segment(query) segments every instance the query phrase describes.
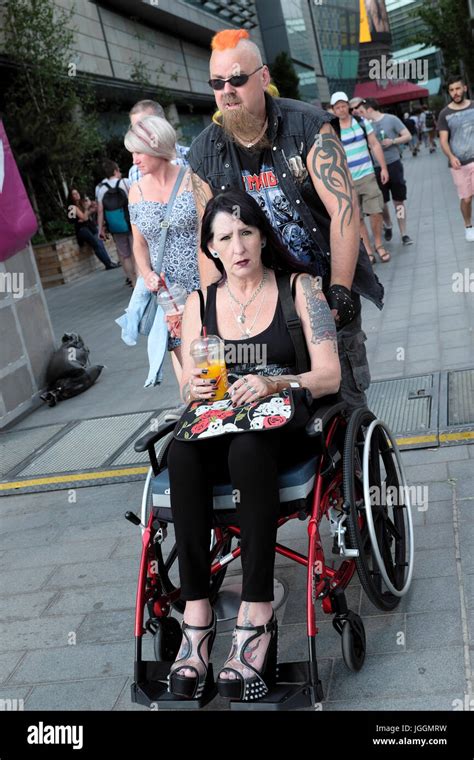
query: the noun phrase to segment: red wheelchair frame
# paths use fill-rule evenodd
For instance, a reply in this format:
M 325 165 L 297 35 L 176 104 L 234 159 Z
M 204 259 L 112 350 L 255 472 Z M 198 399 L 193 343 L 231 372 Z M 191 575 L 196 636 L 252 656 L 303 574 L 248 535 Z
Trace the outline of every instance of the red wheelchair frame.
M 263 699 L 254 702 L 232 701 L 229 706 L 235 710 L 287 710 L 315 706 L 324 698 L 318 671 L 316 649 L 316 601 L 320 600 L 325 614 L 334 614 L 333 625 L 342 638 L 342 653 L 347 666 L 355 672 L 363 666 L 366 646 L 364 628 L 360 616 L 348 609 L 344 592 L 357 568 L 363 586 L 372 602 L 384 610 L 393 610 L 410 586 L 413 562 L 413 536 L 409 502 L 397 505 L 386 503 L 369 507 L 374 529 L 370 534 L 363 489 L 363 457 L 366 447 L 365 432 L 369 429 L 371 433 L 365 465 L 366 480 L 400 486 L 400 481 L 406 485 L 396 444 L 387 428 L 366 409 L 356 410 L 348 422 L 342 413 L 344 405 L 339 403 L 320 408 L 307 426 L 307 434 L 316 439 L 315 445 L 319 450 L 314 485 L 304 504 L 297 502 L 295 510 L 280 517 L 278 527 L 295 518 L 308 519 L 308 556 L 301 554 L 279 543 L 275 545 L 275 552 L 307 568 L 306 606 L 307 610 L 308 661 L 278 664 L 277 683 Z M 167 675 L 181 643 L 181 630 L 178 621 L 169 615 L 173 607 L 182 612 L 185 604 L 179 600 L 180 590 L 171 583 L 168 572 L 177 558 L 175 546 L 165 559 L 160 548 L 166 531 L 166 522 L 156 516 L 152 507 L 145 527 L 135 513 L 127 512 L 126 517 L 143 529 L 135 618 L 135 679 L 132 685 L 132 701 L 156 709 L 199 708 L 211 700 L 217 692 L 213 689 L 197 700 L 180 699 L 167 691 Z M 240 556 L 240 546 L 232 547 L 232 539 L 239 539 L 240 529 L 229 517 L 230 524 L 215 524 L 215 544 L 212 549 L 210 599 L 214 602 L 229 563 Z M 174 421 L 143 437 L 134 445 L 137 451 L 148 451 L 154 476 L 163 471 L 163 463 L 157 460 L 155 445 L 175 427 Z M 334 549 L 343 559 L 337 570 L 326 563 L 319 527 L 324 516 L 332 520 Z M 155 661 L 143 661 L 142 656 L 142 637 L 147 631 L 153 635 Z M 384 568 L 376 561 L 375 542 Z M 409 538 L 410 560 L 407 564 L 407 538 Z M 383 590 L 385 576 L 391 591 Z M 315 419 L 321 429 L 315 431 Z M 395 453 L 398 467 L 392 462 Z M 145 611 L 149 617 L 144 626 Z M 209 666 L 212 681 L 212 662 Z

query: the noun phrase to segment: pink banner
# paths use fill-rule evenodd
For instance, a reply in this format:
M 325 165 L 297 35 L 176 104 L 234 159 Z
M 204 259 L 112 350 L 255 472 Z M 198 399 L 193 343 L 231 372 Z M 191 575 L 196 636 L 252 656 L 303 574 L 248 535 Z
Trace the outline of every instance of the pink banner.
M 6 260 L 24 248 L 37 230 L 37 220 L 31 205 L 10 147 L 2 121 L 0 119 L 0 261 Z

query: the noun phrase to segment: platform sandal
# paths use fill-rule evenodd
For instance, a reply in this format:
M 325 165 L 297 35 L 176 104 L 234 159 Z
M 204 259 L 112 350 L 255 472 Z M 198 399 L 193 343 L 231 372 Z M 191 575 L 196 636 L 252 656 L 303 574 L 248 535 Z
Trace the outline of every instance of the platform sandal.
M 391 260 L 391 254 L 387 251 L 383 245 L 382 245 L 375 248 L 377 254 L 381 262 L 386 263 Z M 381 250 L 384 253 L 380 253 Z
M 189 699 L 199 699 L 202 695 L 205 688 L 212 686 L 209 682 L 209 667 L 205 663 L 202 656 L 202 648 L 206 641 L 208 642 L 208 664 L 216 634 L 217 619 L 213 609 L 211 622 L 209 626 L 193 626 L 183 621 L 182 626 L 183 639 L 181 645 L 181 649 L 185 648 L 183 655 L 172 664 L 168 678 L 168 691 L 174 695 Z M 185 668 L 195 672 L 194 676 L 181 675 L 178 671 Z M 201 636 L 197 636 L 197 632 L 201 632 Z
M 278 646 L 278 625 L 274 612 L 270 621 L 264 625 L 254 626 L 236 626 L 234 630 L 232 650 L 217 680 L 217 687 L 219 695 L 223 697 L 243 701 L 258 700 L 265 696 L 274 685 L 276 681 L 276 677 Z M 251 651 L 251 643 L 265 632 L 271 634 L 264 660 L 263 668 L 259 671 L 250 664 L 244 657 L 246 650 Z M 251 677 L 245 678 L 241 672 L 227 664 L 236 659 L 246 669 L 254 673 Z M 249 632 L 248 638 L 243 638 L 239 646 L 237 643 L 237 632 Z M 220 676 L 224 671 L 235 674 L 235 678 L 225 679 Z

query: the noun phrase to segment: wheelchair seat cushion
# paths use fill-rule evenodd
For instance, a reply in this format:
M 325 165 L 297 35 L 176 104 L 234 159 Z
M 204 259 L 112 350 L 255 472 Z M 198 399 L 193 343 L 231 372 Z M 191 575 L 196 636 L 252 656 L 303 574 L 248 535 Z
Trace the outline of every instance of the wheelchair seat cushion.
M 313 488 L 318 460 L 318 456 L 312 456 L 303 461 L 281 471 L 279 475 L 279 483 L 280 503 L 284 504 L 295 501 L 305 500 Z M 170 510 L 169 521 L 171 521 L 170 486 L 168 470 L 164 469 L 161 473 L 152 480 L 152 503 L 155 511 L 159 511 L 160 517 L 168 519 L 166 509 Z M 213 511 L 222 511 L 236 510 L 236 499 L 232 484 L 226 483 L 224 484 L 216 484 L 213 489 Z

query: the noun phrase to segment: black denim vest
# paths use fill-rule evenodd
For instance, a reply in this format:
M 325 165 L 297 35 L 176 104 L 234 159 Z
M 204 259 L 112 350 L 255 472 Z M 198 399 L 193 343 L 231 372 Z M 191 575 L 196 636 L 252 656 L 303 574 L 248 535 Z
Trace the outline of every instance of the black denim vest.
M 292 168 L 302 161 L 305 168 L 307 156 L 323 123 L 334 121 L 334 117 L 321 109 L 303 102 L 282 98 L 273 98 L 266 93 L 268 124 L 268 135 L 272 145 L 273 168 L 283 193 L 294 209 L 298 211 L 321 259 L 323 266 L 330 256 L 329 232 L 330 218 L 315 190 L 309 174 L 299 179 L 295 178 Z M 192 170 L 209 185 L 214 195 L 232 188 L 243 189 L 239 158 L 235 145 L 219 125 L 212 123 L 193 141 L 188 158 Z M 374 273 L 365 249 L 361 243 L 352 288 L 354 292 L 371 300 L 381 309 L 383 304 L 383 287 Z

